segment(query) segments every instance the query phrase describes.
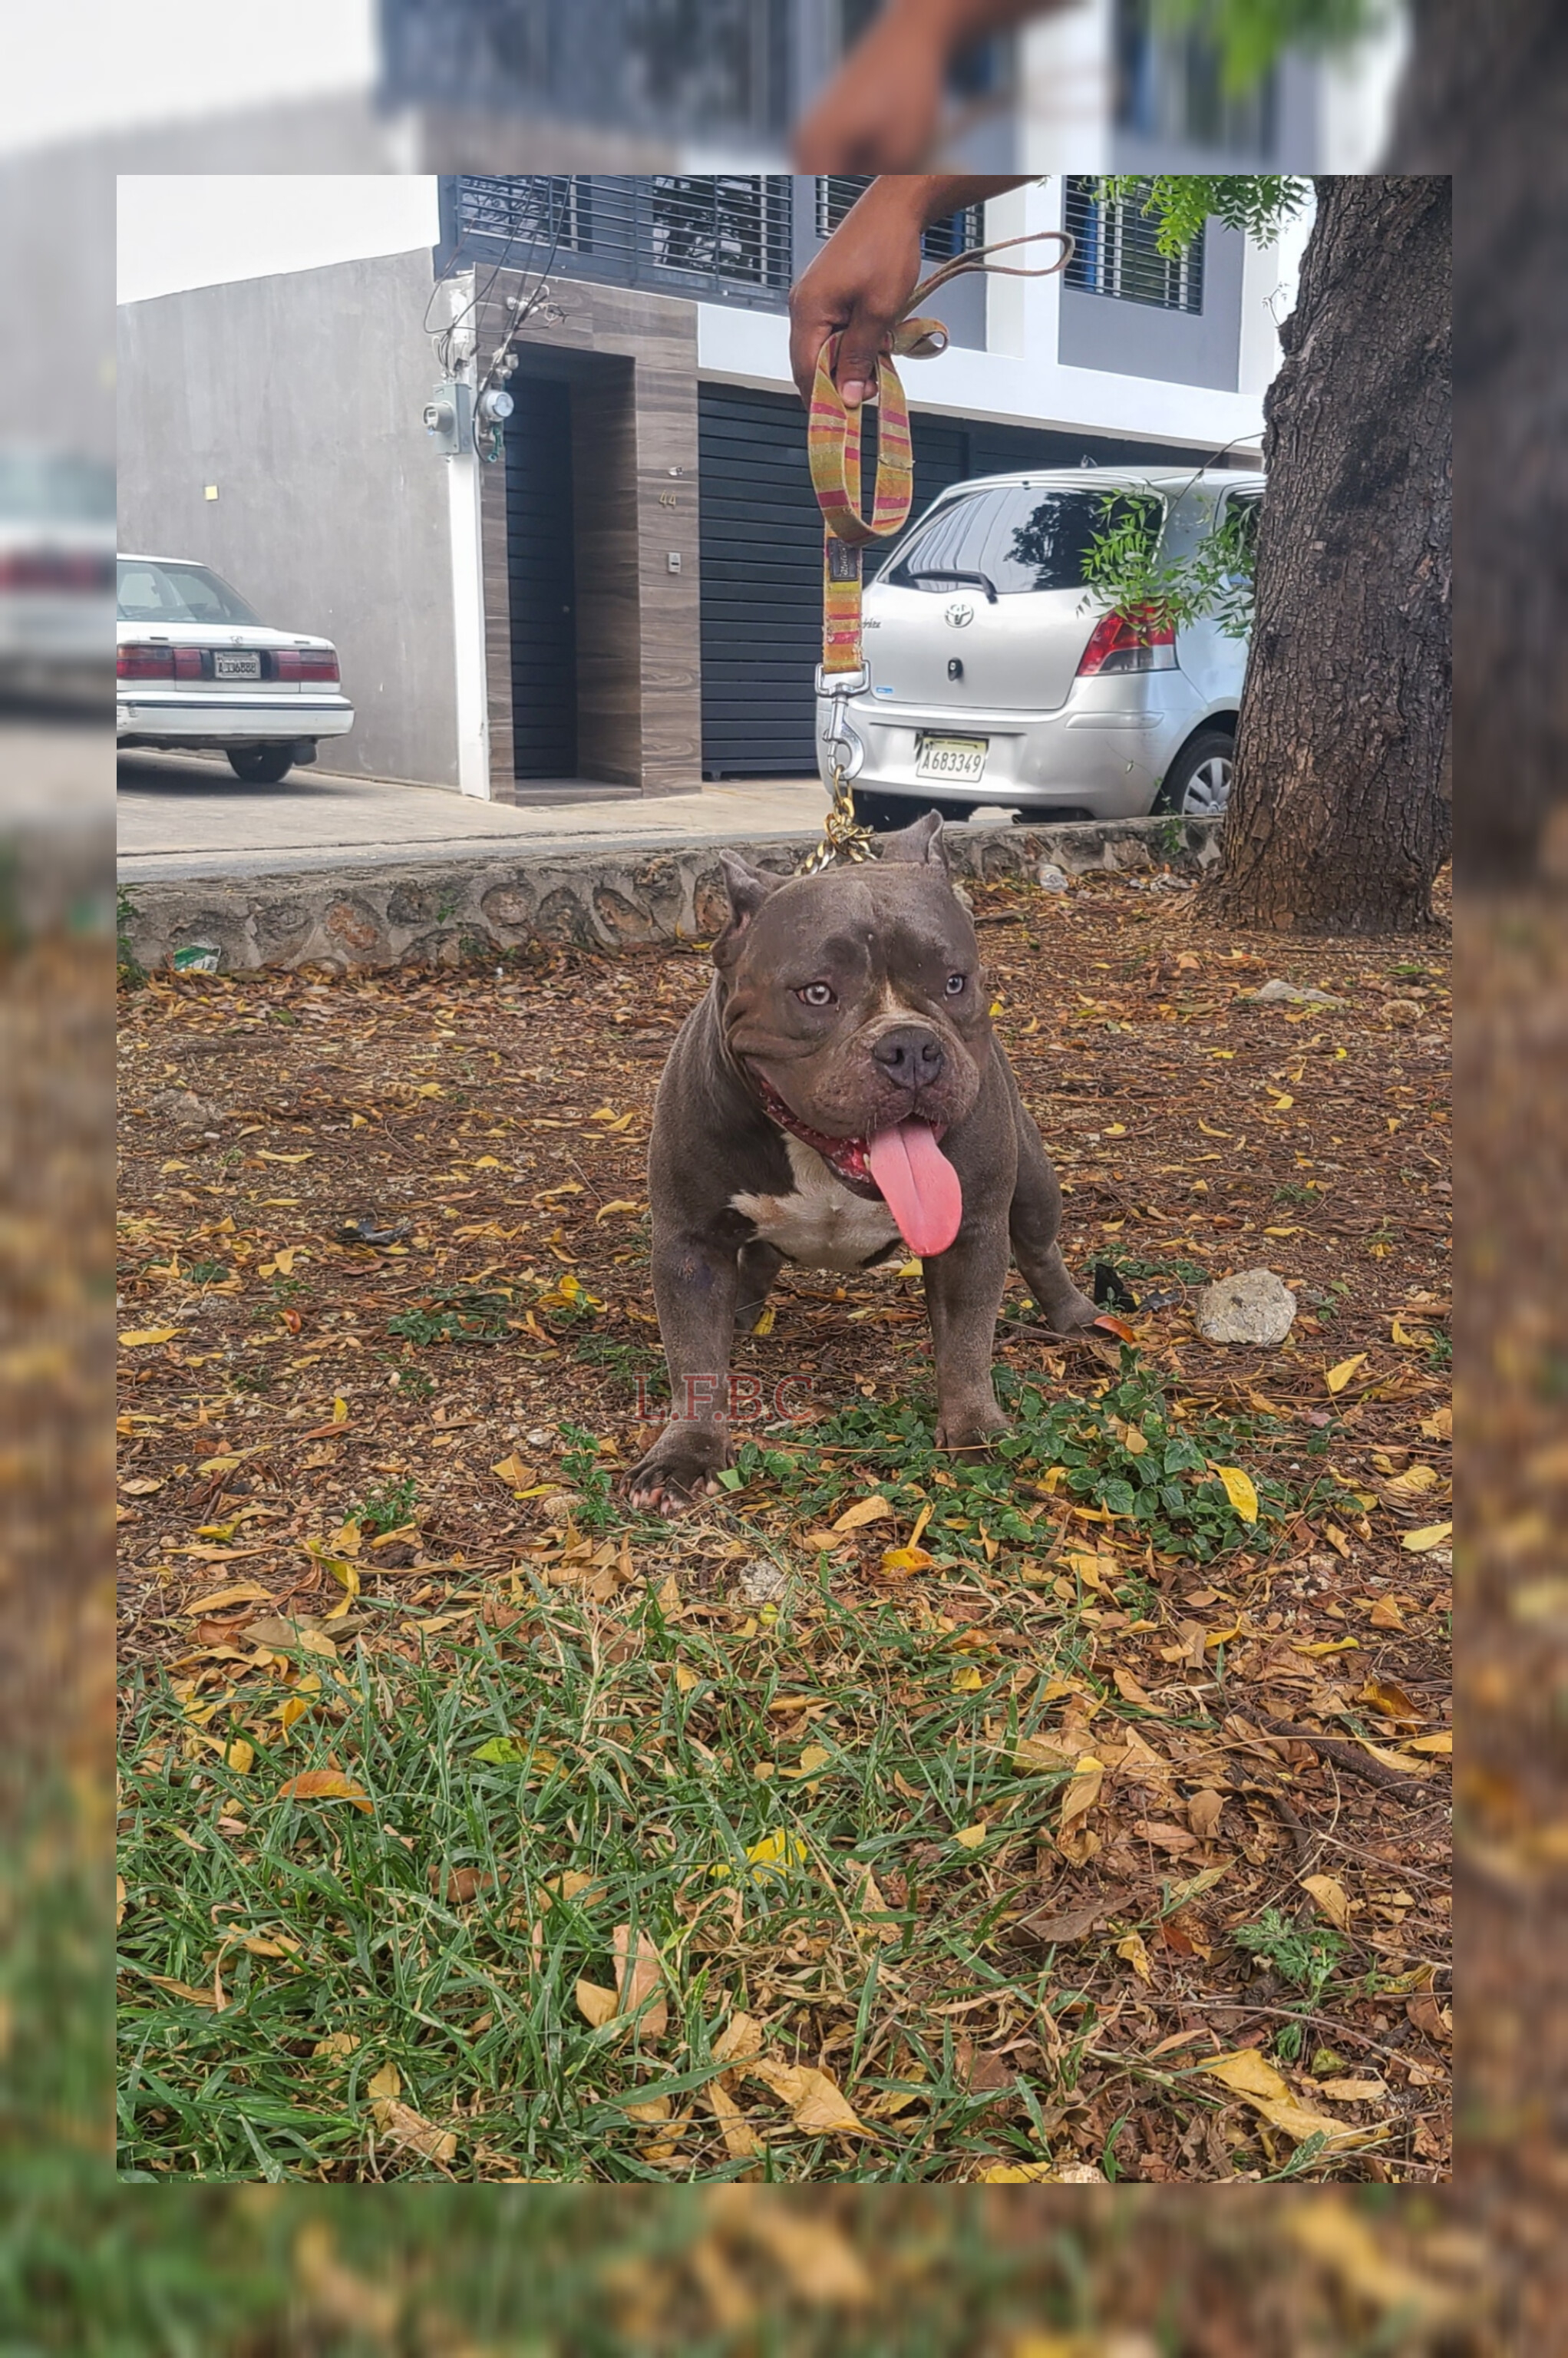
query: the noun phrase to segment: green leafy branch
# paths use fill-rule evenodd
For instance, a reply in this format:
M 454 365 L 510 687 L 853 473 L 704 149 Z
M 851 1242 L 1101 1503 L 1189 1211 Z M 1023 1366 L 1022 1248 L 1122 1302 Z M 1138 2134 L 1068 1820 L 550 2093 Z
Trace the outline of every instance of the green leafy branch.
M 1225 635 L 1244 640 L 1252 630 L 1255 600 L 1255 553 L 1260 501 L 1253 499 L 1226 501 L 1210 525 L 1187 552 L 1174 558 L 1161 557 L 1162 525 L 1158 503 L 1112 492 L 1102 496 L 1103 526 L 1091 536 L 1083 562 L 1085 584 L 1104 611 L 1123 615 L 1146 644 L 1157 633 L 1184 629 L 1203 619 L 1213 619 Z

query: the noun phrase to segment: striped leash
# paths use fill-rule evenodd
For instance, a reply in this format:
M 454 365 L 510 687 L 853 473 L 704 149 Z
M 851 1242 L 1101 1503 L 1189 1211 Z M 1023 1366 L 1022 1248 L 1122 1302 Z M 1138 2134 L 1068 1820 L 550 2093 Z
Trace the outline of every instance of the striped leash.
M 831 711 L 823 740 L 829 749 L 831 799 L 821 841 L 802 863 L 798 873 L 815 873 L 840 859 L 857 860 L 870 857 L 871 830 L 855 817 L 850 784 L 864 763 L 864 747 L 848 720 L 847 701 L 870 685 L 862 651 L 863 546 L 901 531 L 911 512 L 914 483 L 913 453 L 907 403 L 892 357 L 935 358 L 948 348 L 948 333 L 938 319 L 918 315 L 917 307 L 940 287 L 966 271 L 1023 276 L 1054 276 L 1071 260 L 1075 241 L 1066 232 L 1038 231 L 962 254 L 917 285 L 892 337 L 892 352 L 879 356 L 874 382 L 852 419 L 834 380 L 841 335 L 830 334 L 819 351 L 808 416 L 808 455 L 814 489 L 823 517 L 823 654 L 815 682 L 816 698 L 830 698 Z M 877 461 L 870 515 L 861 506 L 862 410 L 874 401 L 881 410 Z M 1063 249 L 1049 265 L 1025 266 L 996 265 L 987 257 L 1045 237 Z

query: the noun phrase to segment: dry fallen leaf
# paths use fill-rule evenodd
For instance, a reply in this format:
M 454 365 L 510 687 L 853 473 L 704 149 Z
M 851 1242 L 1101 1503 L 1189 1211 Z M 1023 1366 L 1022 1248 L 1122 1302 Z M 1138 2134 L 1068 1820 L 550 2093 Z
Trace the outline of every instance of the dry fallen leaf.
M 1350 1923 L 1350 1901 L 1342 1883 L 1332 1876 L 1318 1874 L 1302 1877 L 1303 1887 L 1310 1893 L 1320 1909 L 1338 1931 L 1347 1933 Z
M 860 2120 L 832 2077 L 821 2070 L 754 2059 L 747 2067 L 749 2076 L 764 2082 L 790 2108 L 795 2126 L 805 2133 L 871 2136 L 874 2134 Z
M 762 2140 L 744 2119 L 738 2103 L 721 2082 L 715 2081 L 703 2091 L 704 2100 L 718 2118 L 728 2155 L 733 2158 L 754 2158 L 766 2150 Z
M 1342 1390 L 1366 1360 L 1368 1354 L 1362 1351 L 1348 1357 L 1331 1368 L 1325 1370 L 1325 1384 L 1331 1394 L 1337 1394 Z
M 1368 2132 L 1348 2129 L 1330 2115 L 1315 2112 L 1294 2096 L 1283 2076 L 1255 2050 L 1242 2049 L 1206 2062 L 1199 2067 L 1205 2074 L 1217 2079 L 1238 2095 L 1263 2117 L 1298 2143 L 1319 2134 L 1336 2145 L 1364 2141 Z
M 1162 1850 L 1178 1855 L 1196 1847 L 1197 1837 L 1188 1829 L 1173 1823 L 1140 1819 L 1133 1822 L 1131 1832 L 1139 1838 Z
M 1223 1808 L 1222 1797 L 1217 1791 L 1205 1788 L 1190 1797 L 1187 1803 L 1188 1822 L 1195 1834 L 1206 1843 L 1213 1840 L 1218 1832 Z
M 902 1578 L 929 1569 L 936 1560 L 922 1547 L 911 1544 L 884 1551 L 881 1559 L 880 1569 L 881 1575 L 892 1578 Z
M 1113 1671 L 1113 1680 L 1118 1692 L 1124 1699 L 1145 1710 L 1164 1716 L 1163 1708 L 1146 1691 L 1133 1673 L 1125 1668 L 1118 1667 Z
M 398 2100 L 391 2097 L 373 2100 L 371 2109 L 380 2133 L 394 2144 L 406 2148 L 439 2164 L 451 2161 L 457 2152 L 458 2139 L 454 2133 L 443 2130 Z
M 736 2067 L 762 2053 L 764 2042 L 764 2032 L 762 2023 L 750 2014 L 737 2010 L 711 2047 L 714 2061 Z
M 1135 1931 L 1124 1937 L 1117 1945 L 1116 1953 L 1129 1963 L 1139 1978 L 1146 1984 L 1152 1984 L 1152 1968 L 1142 1936 Z
M 1445 1543 L 1451 1539 L 1453 1525 L 1449 1520 L 1430 1526 L 1407 1531 L 1401 1536 L 1400 1547 L 1409 1552 L 1425 1552 Z
M 636 1932 L 634 1952 L 633 1930 L 628 1924 L 614 1928 L 612 1942 L 620 1985 L 619 2011 L 626 2017 L 637 2016 L 640 2037 L 651 2040 L 662 2036 L 668 2026 L 668 2006 L 662 1985 L 662 1974 L 657 1949 L 645 1931 Z
M 593 2028 L 601 2027 L 614 2017 L 618 2010 L 618 1996 L 616 1992 L 580 1977 L 575 1984 L 575 1999 L 579 2011 Z
M 952 1839 L 958 1844 L 967 1849 L 977 1849 L 983 1844 L 987 1833 L 987 1826 L 983 1821 L 975 1823 L 954 1833 Z
M 894 1510 L 888 1500 L 880 1494 L 874 1494 L 853 1504 L 838 1518 L 830 1527 L 835 1533 L 851 1531 L 875 1520 L 893 1518 Z
M 345 1799 L 362 1812 L 372 1813 L 373 1805 L 362 1786 L 337 1769 L 312 1769 L 300 1772 L 279 1786 L 277 1798 L 299 1801 Z
M 1259 1504 L 1256 1488 L 1250 1477 L 1241 1469 L 1232 1466 L 1217 1466 L 1212 1469 L 1224 1487 L 1231 1507 L 1241 1520 L 1250 1525 L 1258 1520 Z

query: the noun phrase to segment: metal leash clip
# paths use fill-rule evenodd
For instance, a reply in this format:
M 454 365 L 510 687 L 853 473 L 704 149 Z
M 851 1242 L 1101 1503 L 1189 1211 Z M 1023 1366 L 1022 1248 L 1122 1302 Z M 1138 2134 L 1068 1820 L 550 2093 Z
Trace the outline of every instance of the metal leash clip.
M 803 864 L 801 873 L 811 873 L 831 865 L 836 859 L 864 860 L 871 857 L 871 832 L 856 817 L 849 783 L 863 767 L 866 748 L 848 719 L 847 700 L 869 687 L 869 669 L 863 665 L 857 671 L 826 675 L 818 665 L 815 682 L 817 698 L 829 700 L 831 710 L 820 739 L 827 750 L 833 801 L 825 819 L 823 839 Z
M 858 775 L 864 763 L 865 747 L 848 719 L 847 707 L 849 698 L 865 692 L 870 684 L 869 667 L 862 665 L 857 671 L 826 674 L 819 664 L 816 673 L 816 693 L 818 699 L 827 698 L 831 708 L 827 725 L 822 732 L 822 741 L 827 748 L 830 768 L 849 781 Z

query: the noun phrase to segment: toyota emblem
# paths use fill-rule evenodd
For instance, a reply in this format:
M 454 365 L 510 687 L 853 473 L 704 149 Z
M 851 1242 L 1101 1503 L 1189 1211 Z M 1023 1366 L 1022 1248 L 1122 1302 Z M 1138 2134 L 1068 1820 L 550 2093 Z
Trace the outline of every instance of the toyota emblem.
M 948 624 L 956 628 L 966 627 L 973 619 L 975 609 L 968 599 L 957 599 L 948 604 L 945 611 L 945 618 Z

